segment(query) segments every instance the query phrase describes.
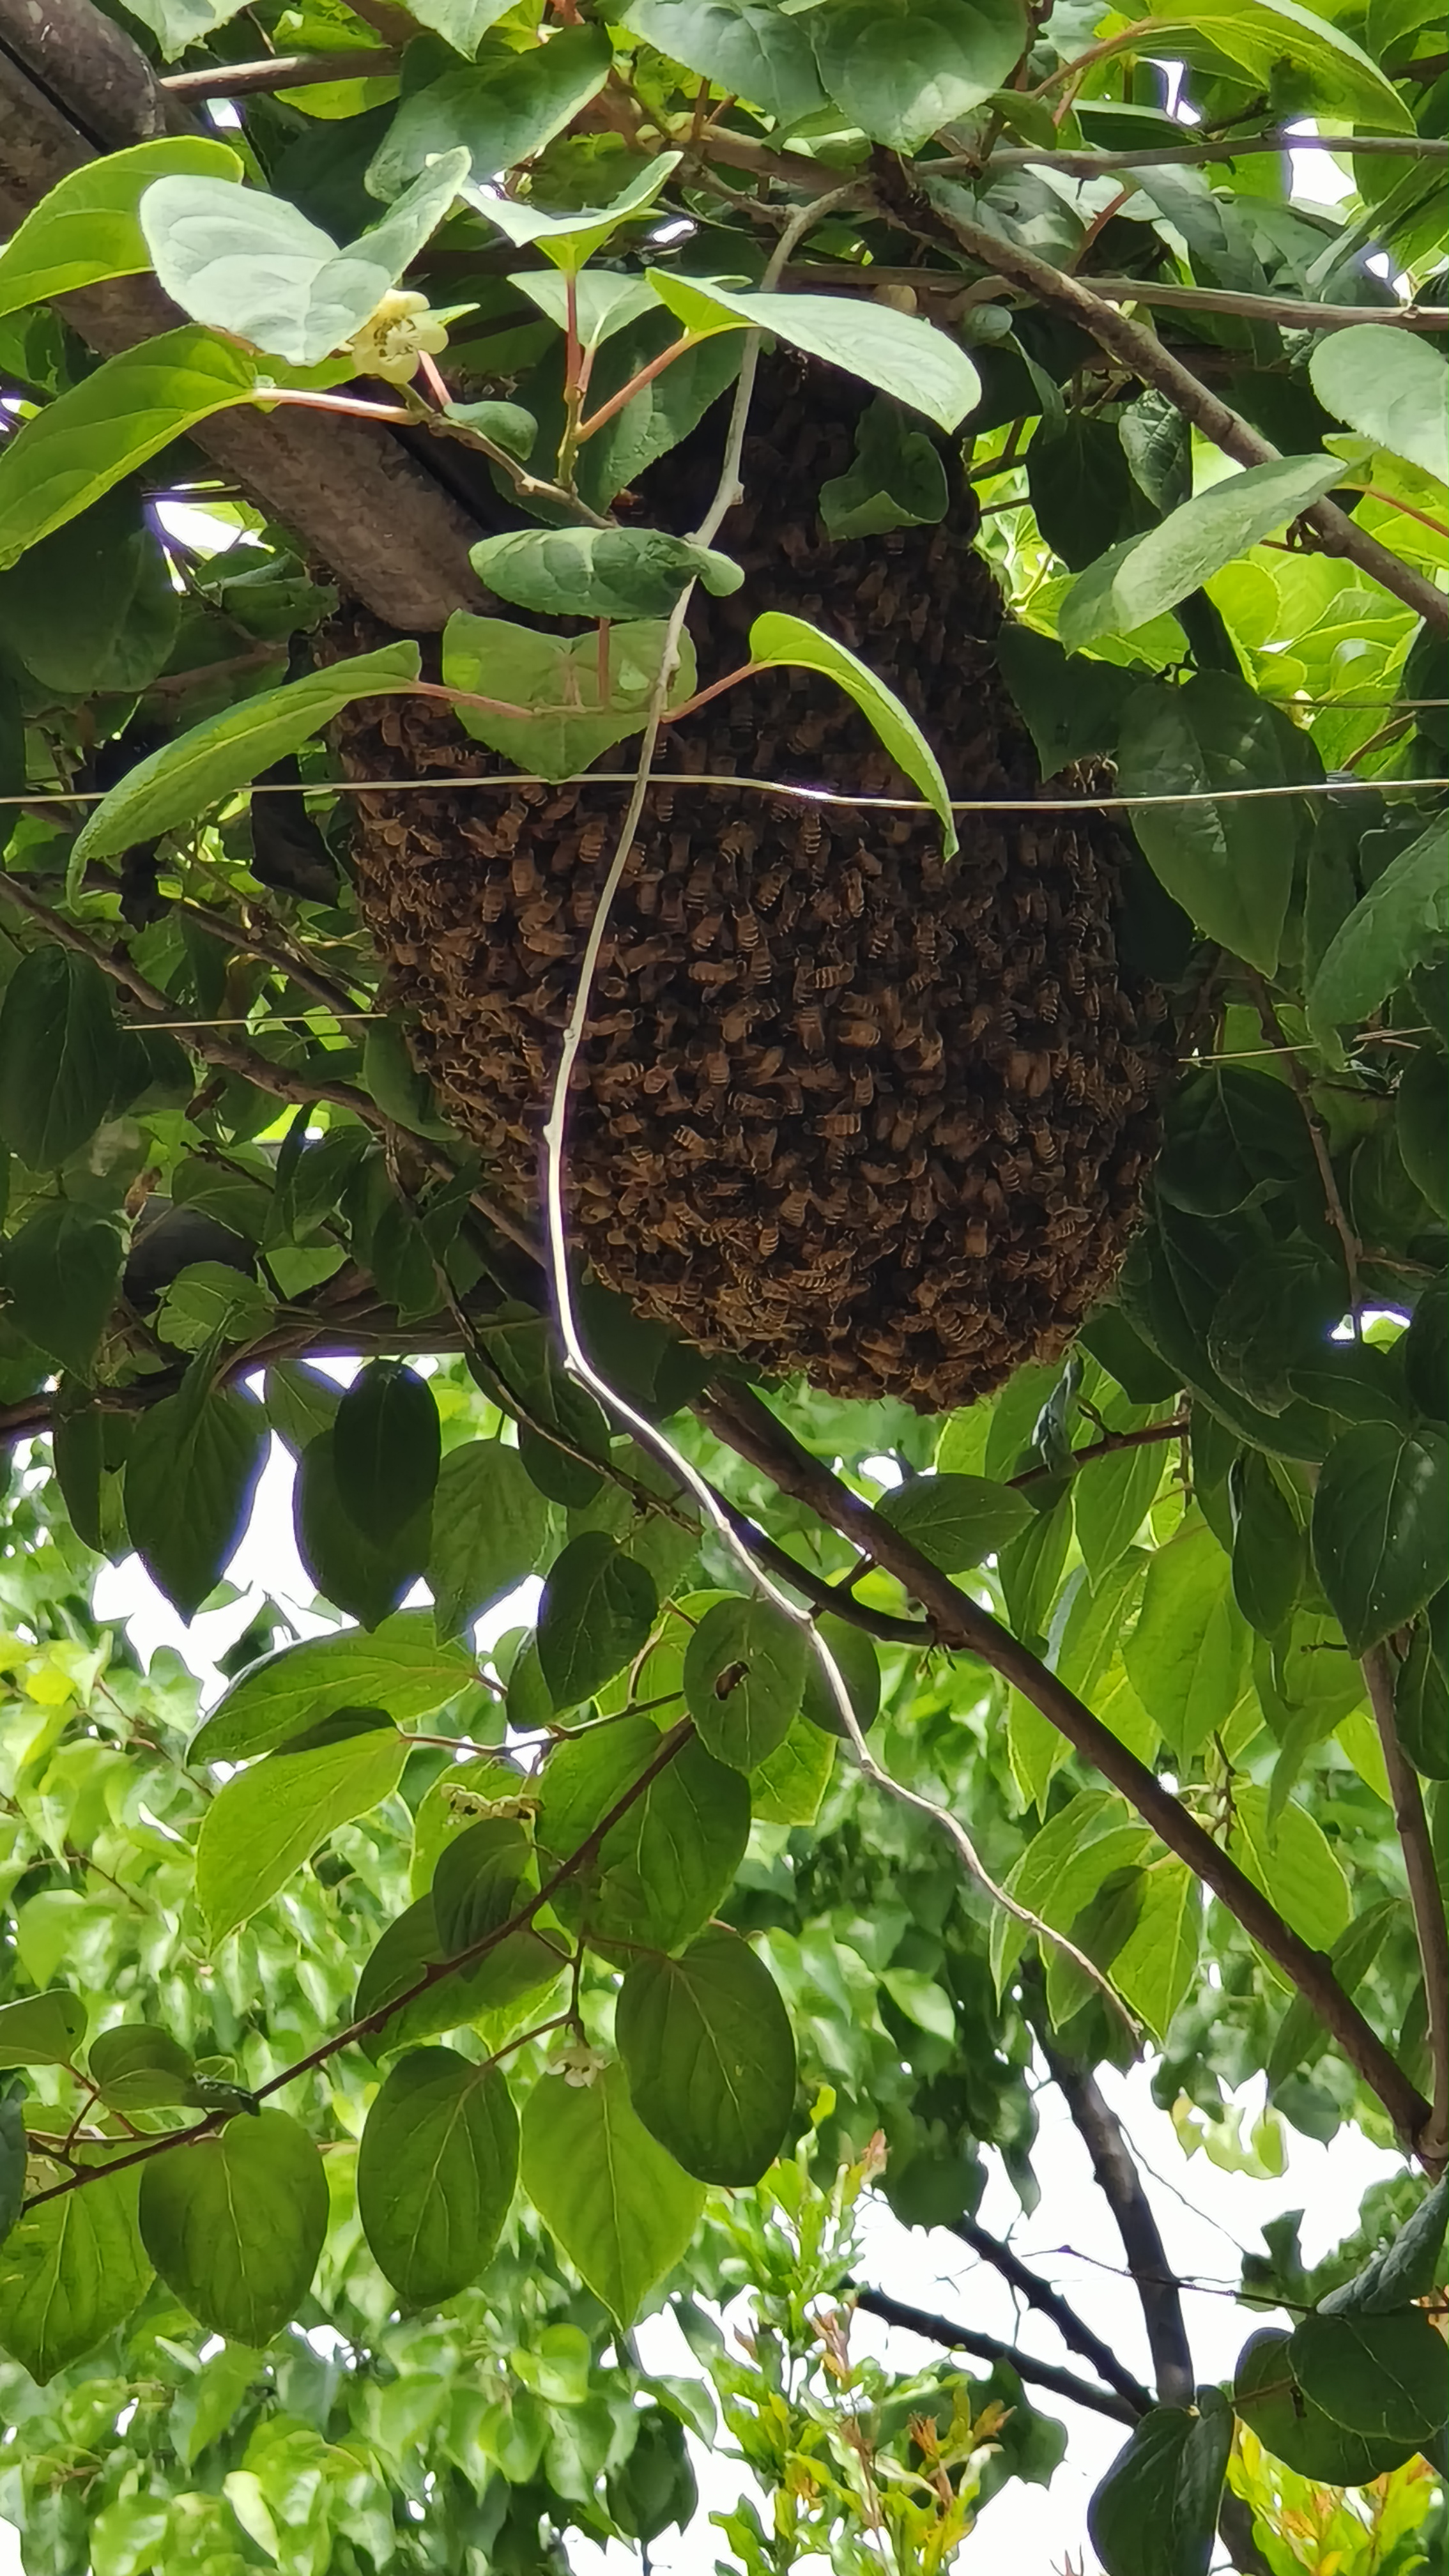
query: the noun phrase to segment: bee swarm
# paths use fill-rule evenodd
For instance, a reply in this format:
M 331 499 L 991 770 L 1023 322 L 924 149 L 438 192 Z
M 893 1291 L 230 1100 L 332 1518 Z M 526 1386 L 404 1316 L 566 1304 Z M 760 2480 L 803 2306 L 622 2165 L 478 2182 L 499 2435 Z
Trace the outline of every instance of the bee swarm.
M 936 820 L 686 784 L 651 790 L 607 935 L 571 1111 L 568 1196 L 577 1239 L 598 1277 L 702 1347 L 849 1396 L 897 1395 L 922 1411 L 946 1410 L 992 1391 L 1023 1361 L 1055 1356 L 1115 1277 L 1156 1146 L 1161 1006 L 1118 974 L 1114 835 L 1100 816 L 961 816 L 961 856 L 943 868 Z M 356 854 L 361 901 L 447 1114 L 484 1149 L 489 1187 L 521 1208 L 536 1200 L 538 1139 L 587 933 L 628 790 L 587 784 L 450 793 L 449 775 L 508 767 L 426 701 L 381 700 L 351 710 L 338 729 L 349 776 L 436 775 L 436 793 L 359 796 Z M 769 607 L 802 615 L 849 646 L 904 699 L 935 749 L 954 796 L 1032 797 L 1038 784 L 1030 745 L 994 667 L 1000 602 L 989 566 L 971 547 L 976 505 L 962 485 L 943 524 L 831 545 L 816 519 L 820 482 L 847 469 L 862 392 L 843 377 L 763 369 L 744 458 L 745 497 L 716 540 L 745 566 L 745 589 L 725 601 L 696 594 L 690 613 L 702 686 L 746 660 L 748 623 Z M 856 708 L 828 681 L 775 669 L 725 694 L 661 738 L 660 769 L 779 779 L 860 794 L 910 794 Z M 712 490 L 724 430 L 719 406 L 692 439 L 649 471 L 639 515 L 680 530 L 697 520 Z M 604 756 L 604 767 L 629 767 L 638 737 Z

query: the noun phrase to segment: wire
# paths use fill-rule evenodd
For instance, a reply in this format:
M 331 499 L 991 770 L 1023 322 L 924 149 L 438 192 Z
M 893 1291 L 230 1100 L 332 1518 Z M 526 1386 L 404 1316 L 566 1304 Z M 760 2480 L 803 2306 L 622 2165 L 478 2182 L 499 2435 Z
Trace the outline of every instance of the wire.
M 1328 795 L 1411 793 L 1449 789 L 1449 776 L 1383 779 L 1335 778 L 1305 785 L 1296 783 L 1158 794 L 1019 798 L 951 799 L 950 811 L 960 814 L 1026 814 L 1131 811 L 1153 806 L 1188 806 Z M 557 781 L 529 773 L 438 773 L 422 777 L 302 782 L 302 791 L 322 795 L 413 792 L 454 794 L 464 789 L 510 789 L 526 786 L 634 786 L 634 772 L 586 772 Z M 925 800 L 875 795 L 854 795 L 787 782 L 732 774 L 650 772 L 648 786 L 705 790 L 743 790 L 827 806 L 925 814 L 938 810 Z M 96 804 L 112 791 L 50 790 L 0 796 L 0 807 Z M 248 793 L 297 795 L 299 786 L 257 781 Z

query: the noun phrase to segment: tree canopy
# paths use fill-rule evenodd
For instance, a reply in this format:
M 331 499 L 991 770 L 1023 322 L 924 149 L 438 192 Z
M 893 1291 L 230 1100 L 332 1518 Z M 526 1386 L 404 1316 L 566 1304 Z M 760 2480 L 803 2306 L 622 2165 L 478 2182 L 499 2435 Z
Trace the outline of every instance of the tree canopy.
M 693 2536 L 728 2576 L 922 2575 L 991 2549 L 991 2498 L 1012 2478 L 1049 2480 L 1066 2444 L 1053 2399 L 1092 2406 L 1123 2429 L 1090 2515 L 1102 2576 L 1404 2576 L 1444 2561 L 1448 2150 L 1445 792 L 1449 791 L 1443 33 L 1427 0 L 0 0 L 0 2510 L 20 2527 L 27 2576 L 545 2576 L 571 2537 L 648 2545 L 698 2509 L 689 2439 L 733 2450 L 751 2474 L 737 2510 Z M 769 811 L 818 854 L 833 792 L 859 839 L 825 900 L 869 921 L 873 835 L 969 893 L 982 832 L 1102 834 L 1131 1082 L 1161 1122 L 1128 1177 L 1115 1273 L 972 1400 L 923 1410 L 701 1349 L 598 1275 L 625 1223 L 581 1112 L 608 975 L 647 977 L 610 908 L 706 704 L 737 727 L 740 855 Z M 1330 2141 L 1348 2122 L 1402 2167 L 1324 2263 L 1287 2221 L 1244 2257 L 1241 2359 L 1228 2385 L 1196 2367 L 1175 2278 L 1102 2073 L 1148 2058 L 1155 2097 L 1211 2155 L 1280 2172 L 1288 2133 Z M 386 927 L 375 889 L 443 779 L 443 846 L 521 796 L 517 875 L 466 924 L 470 960 L 512 939 L 563 963 L 529 1063 L 540 1162 L 525 1191 L 408 982 L 434 930 Z M 1145 2322 L 1151 2385 L 977 2214 L 992 2151 L 1035 2209 L 1036 2090 L 1056 2086 L 1089 2149 Z M 316 1634 L 268 1599 L 226 1656 L 223 1693 L 97 1615 L 98 1575 L 135 1556 L 184 1619 L 239 1597 L 227 1579 L 272 1443 L 291 1460 Z M 969 685 L 1035 748 L 960 793 L 963 680 L 950 740 L 921 718 L 904 668 L 932 600 L 890 570 L 968 537 L 1006 619 Z M 740 557 L 785 490 L 749 489 L 763 387 L 826 388 L 842 468 L 783 531 L 800 561 L 841 549 L 875 628 L 767 594 Z M 1100 1008 L 1096 971 L 981 1001 L 984 1042 L 1018 1050 L 991 1152 L 1017 1155 L 1025 1225 Z M 862 2285 L 864 2195 L 947 2230 L 1057 2329 L 1064 2360 Z M 524 918 L 551 815 L 596 815 L 583 877 Z M 793 753 L 846 702 L 867 749 L 807 788 Z M 855 2304 L 939 2347 L 913 2375 L 850 2344 Z M 810 961 L 742 902 L 734 945 L 756 982 Z M 696 2357 L 692 2375 L 647 2366 L 634 2329 L 667 2305 Z M 930 1192 L 907 1119 L 870 1186 Z M 669 1083 L 670 1064 L 615 1065 L 621 1116 Z M 710 472 L 677 525 L 650 495 Z M 969 1354 L 974 1326 L 947 1299 L 940 1348 Z

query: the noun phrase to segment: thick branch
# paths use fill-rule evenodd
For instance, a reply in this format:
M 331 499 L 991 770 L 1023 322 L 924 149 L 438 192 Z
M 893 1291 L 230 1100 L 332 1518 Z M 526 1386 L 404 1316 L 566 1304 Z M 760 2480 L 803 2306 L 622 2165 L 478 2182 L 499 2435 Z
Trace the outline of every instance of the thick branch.
M 1225 404 L 1147 330 L 1081 282 L 1017 244 L 1010 243 L 903 180 L 904 205 L 913 228 L 936 240 L 943 233 L 989 273 L 997 273 L 1076 324 L 1144 383 L 1159 391 L 1221 451 L 1246 467 L 1277 460 L 1279 451 Z M 1320 500 L 1301 514 L 1328 554 L 1350 560 L 1441 634 L 1449 633 L 1449 597 L 1364 531 L 1334 504 Z
M 1101 2092 L 1090 2069 L 1059 2055 L 1042 2026 L 1036 2032 L 1053 2079 L 1088 2150 L 1096 2180 L 1110 2207 L 1142 2307 L 1160 2404 L 1185 2407 L 1193 2402 L 1195 2376 L 1176 2283 L 1155 2218 L 1121 2125 Z
M 1168 1847 L 1193 1870 L 1312 2006 L 1356 2070 L 1383 2104 L 1406 2141 L 1416 2141 L 1429 2117 L 1429 2107 L 1333 1974 L 1330 1961 L 1293 1931 L 1269 1900 L 1156 1776 L 1032 1653 L 799 1444 L 757 1395 L 731 1381 L 715 1380 L 698 1410 L 716 1433 L 894 1575 L 927 1613 L 940 1643 L 973 1652 L 1021 1692 L 1128 1802 Z
M 1015 2255 L 1011 2248 L 964 2216 L 953 2223 L 950 2230 L 995 2268 L 1017 2293 L 1054 2324 L 1065 2342 L 1093 2367 L 1108 2385 L 1115 2389 L 1139 2415 L 1148 2411 L 1154 2399 L 1105 2344 L 1080 2320 L 1068 2302 Z
M 1424 2161 L 1442 2165 L 1449 2147 L 1449 1933 L 1420 1782 L 1400 1743 L 1395 1716 L 1393 1675 L 1385 1648 L 1379 1645 L 1363 1658 L 1363 1668 L 1386 1768 L 1395 1823 L 1403 1853 L 1425 1985 L 1429 2040 L 1433 2069 L 1433 2115 L 1426 2135 L 1419 2142 Z
M 1037 2384 L 1060 2396 L 1132 2427 L 1139 2419 L 1140 2410 L 1123 2397 L 1078 2378 L 1075 2374 L 1022 2353 L 1018 2348 L 934 2314 L 914 2308 L 870 2287 L 856 2288 L 850 2292 L 855 2306 L 888 2324 L 909 2331 L 949 2349 L 959 2349 L 989 2363 L 1006 2362 L 1023 2381 Z

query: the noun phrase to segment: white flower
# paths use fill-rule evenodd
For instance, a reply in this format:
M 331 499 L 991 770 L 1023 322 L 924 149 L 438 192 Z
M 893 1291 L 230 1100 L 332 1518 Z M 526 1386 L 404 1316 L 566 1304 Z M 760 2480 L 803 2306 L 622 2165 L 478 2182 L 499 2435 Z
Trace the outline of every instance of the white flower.
M 590 2088 L 609 2063 L 608 2053 L 577 2040 L 569 2040 L 548 2059 L 545 2072 L 561 2076 L 572 2089 Z
M 431 313 L 425 294 L 394 288 L 383 297 L 372 314 L 345 345 L 357 361 L 359 371 L 401 385 L 416 375 L 422 354 L 436 355 L 447 346 L 447 332 L 441 320 Z

